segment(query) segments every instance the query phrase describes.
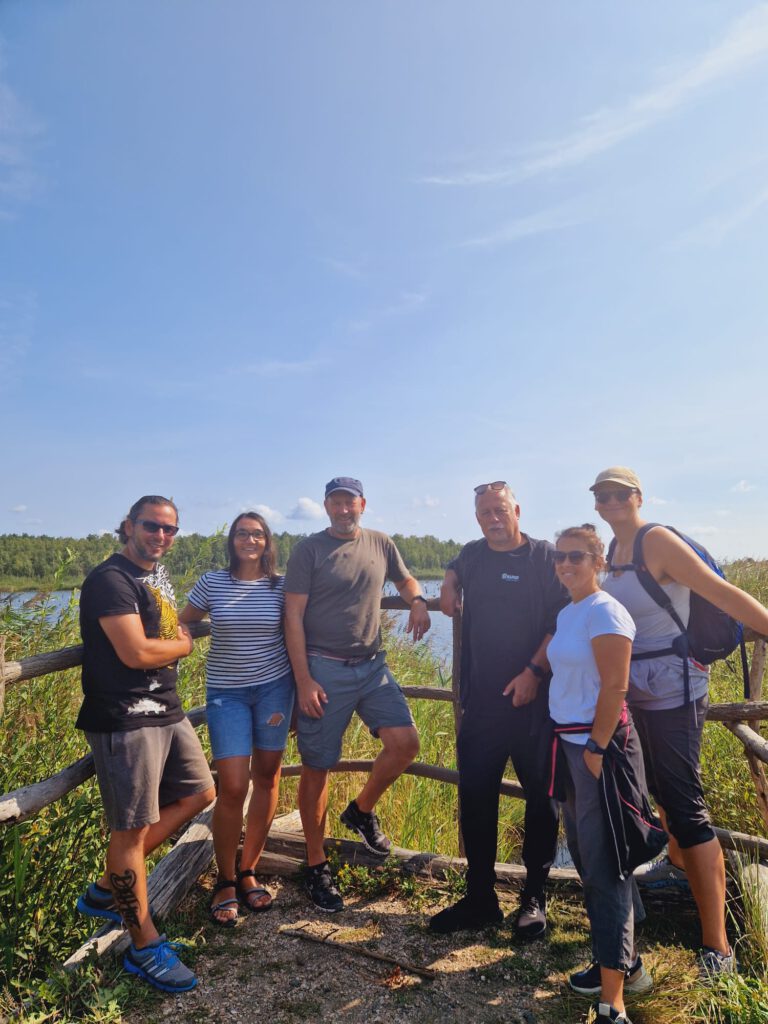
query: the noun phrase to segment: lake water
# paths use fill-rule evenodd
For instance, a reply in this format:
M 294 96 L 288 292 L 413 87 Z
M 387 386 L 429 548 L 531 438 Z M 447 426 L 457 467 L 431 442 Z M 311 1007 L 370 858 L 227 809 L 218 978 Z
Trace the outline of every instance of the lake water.
M 45 601 L 47 618 L 56 619 L 68 605 L 72 594 L 72 590 L 60 590 L 41 597 L 39 593 L 34 591 L 26 591 L 11 593 L 0 592 L 0 610 L 4 604 L 8 604 L 13 610 L 23 612 L 26 608 L 31 612 Z M 452 620 L 438 612 L 431 612 L 432 627 L 422 643 L 427 645 L 439 659 L 449 670 L 452 660 Z M 404 611 L 387 613 L 394 619 L 397 631 L 408 639 L 405 629 L 409 612 Z M 439 596 L 440 580 L 423 581 L 423 590 L 426 597 L 435 597 Z M 398 592 L 393 584 L 388 583 L 385 588 L 385 595 L 394 597 Z

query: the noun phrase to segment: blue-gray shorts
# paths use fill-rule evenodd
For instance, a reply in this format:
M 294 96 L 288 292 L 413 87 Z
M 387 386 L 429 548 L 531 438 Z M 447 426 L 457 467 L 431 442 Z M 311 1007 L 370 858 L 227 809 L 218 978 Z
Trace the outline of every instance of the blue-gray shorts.
M 406 699 L 385 662 L 385 651 L 380 651 L 371 659 L 355 664 L 317 655 L 309 655 L 308 660 L 310 673 L 313 679 L 323 687 L 329 702 L 323 705 L 324 713 L 319 720 L 298 712 L 298 746 L 303 765 L 320 770 L 328 770 L 340 759 L 343 735 L 355 710 L 374 736 L 383 728 L 415 726 Z
M 140 828 L 157 822 L 160 817 L 160 808 L 213 787 L 213 780 L 198 738 L 188 719 L 184 718 L 181 722 L 159 726 L 148 726 L 120 732 L 85 732 L 92 751 L 106 818 L 111 830 L 118 831 Z
M 291 671 L 285 675 L 264 684 L 240 687 L 207 687 L 207 719 L 213 758 L 219 760 L 236 756 L 250 756 L 253 749 L 268 751 L 283 751 L 286 746 L 296 688 Z

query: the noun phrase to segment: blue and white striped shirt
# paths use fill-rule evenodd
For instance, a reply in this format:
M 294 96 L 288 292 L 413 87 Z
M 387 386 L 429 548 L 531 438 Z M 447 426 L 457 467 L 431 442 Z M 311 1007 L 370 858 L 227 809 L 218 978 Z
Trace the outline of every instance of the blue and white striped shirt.
M 284 604 L 284 578 L 280 576 L 274 588 L 270 579 L 244 580 L 233 578 L 228 569 L 205 573 L 195 584 L 189 596 L 190 603 L 200 610 L 208 613 L 211 621 L 211 644 L 207 661 L 207 684 L 211 687 L 238 687 L 259 685 L 278 679 L 291 670 L 285 646 L 282 620 Z

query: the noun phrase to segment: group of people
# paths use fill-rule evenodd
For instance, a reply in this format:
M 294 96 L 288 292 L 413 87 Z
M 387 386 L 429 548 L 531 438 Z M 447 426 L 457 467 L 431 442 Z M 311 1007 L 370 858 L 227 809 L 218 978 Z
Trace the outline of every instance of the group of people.
M 419 739 L 411 714 L 381 649 L 380 602 L 384 581 L 391 580 L 410 609 L 407 629 L 417 641 L 431 628 L 426 599 L 389 536 L 360 526 L 366 500 L 360 480 L 337 476 L 324 488 L 329 527 L 300 541 L 290 555 L 285 577 L 278 575 L 270 527 L 255 510 L 239 514 L 228 531 L 229 567 L 202 575 L 180 616 L 162 560 L 179 529 L 174 502 L 155 494 L 137 500 L 117 530 L 124 547 L 90 573 L 80 594 L 84 698 L 78 721 L 92 749 L 110 835 L 105 871 L 77 901 L 82 913 L 125 923 L 132 936 L 124 967 L 165 991 L 185 991 L 197 983 L 177 948 L 155 929 L 147 899 L 146 855 L 217 796 L 212 827 L 218 875 L 210 910 L 214 924 L 233 928 L 240 912 L 264 912 L 273 904 L 270 891 L 257 884 L 256 870 L 277 803 L 281 761 L 293 715 L 302 765 L 298 799 L 307 850 L 306 890 L 317 908 L 332 914 L 344 909 L 324 852 L 329 771 L 339 759 L 344 733 L 355 710 L 382 745 L 368 778 L 340 818 L 372 852 L 386 858 L 391 846 L 374 811 L 378 799 L 418 755 Z M 496 925 L 503 917 L 494 888 L 500 782 L 510 757 L 526 797 L 523 852 L 526 878 L 514 927 L 521 940 L 546 935 L 546 887 L 557 844 L 559 806 L 563 807 L 568 845 L 583 882 L 594 961 L 568 979 L 577 992 L 597 995 L 596 1020 L 628 1023 L 623 993 L 648 991 L 652 984 L 634 945 L 633 926 L 644 915 L 632 867 L 669 841 L 668 858 L 650 870 L 677 873 L 689 882 L 702 922 L 701 968 L 709 975 L 736 969 L 725 929 L 725 864 L 702 795 L 699 755 L 706 708 L 707 668 L 669 652 L 680 627 L 640 584 L 634 543 L 643 526 L 641 481 L 625 466 L 600 472 L 591 488 L 597 512 L 614 532 L 609 565 L 594 525 L 564 529 L 553 545 L 522 533 L 518 501 L 505 480 L 476 486 L 474 500 L 481 538 L 466 545 L 446 569 L 439 606 L 449 617 L 462 607 L 461 726 L 457 743 L 460 819 L 468 863 L 466 896 L 428 921 L 436 934 Z M 692 591 L 765 635 L 768 613 L 756 600 L 718 577 L 674 531 L 655 525 L 642 531 L 643 566 L 668 594 L 680 622 L 687 624 Z M 176 692 L 177 662 L 193 649 L 188 626 L 208 616 L 212 624 L 207 667 L 207 711 L 217 791 L 196 735 L 184 716 Z M 613 804 L 635 807 L 642 852 L 630 863 L 618 852 L 609 805 L 617 767 L 634 794 Z M 239 864 L 237 856 L 248 784 L 253 784 Z M 647 805 L 646 786 L 656 801 L 661 824 Z

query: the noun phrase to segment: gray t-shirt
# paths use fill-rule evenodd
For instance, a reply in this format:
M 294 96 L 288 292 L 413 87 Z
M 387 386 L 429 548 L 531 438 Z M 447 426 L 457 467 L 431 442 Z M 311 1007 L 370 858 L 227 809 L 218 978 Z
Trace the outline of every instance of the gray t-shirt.
M 386 534 L 362 528 L 357 537 L 349 540 L 338 540 L 325 531 L 311 535 L 296 545 L 289 558 L 285 580 L 285 593 L 307 594 L 308 600 L 304 616 L 304 628 L 308 653 L 320 652 L 341 658 L 363 657 L 375 653 L 381 645 L 380 622 L 380 602 L 385 579 L 400 583 L 410 576 L 393 541 Z

